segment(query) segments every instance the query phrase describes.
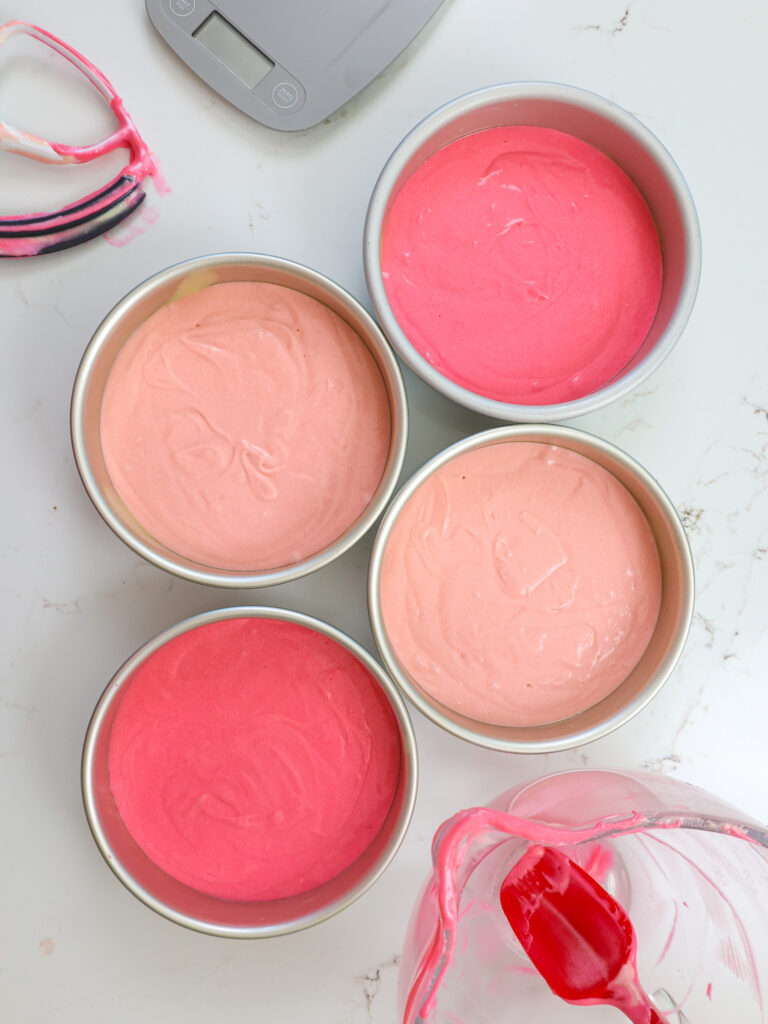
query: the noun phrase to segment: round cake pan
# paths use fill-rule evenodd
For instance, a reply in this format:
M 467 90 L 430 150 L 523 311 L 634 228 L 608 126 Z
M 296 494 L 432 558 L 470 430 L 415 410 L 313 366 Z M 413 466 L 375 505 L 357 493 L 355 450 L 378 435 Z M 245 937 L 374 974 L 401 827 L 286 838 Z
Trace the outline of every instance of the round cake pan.
M 260 938 L 293 932 L 321 922 L 349 906 L 375 882 L 393 858 L 407 831 L 415 802 L 418 770 L 416 741 L 406 706 L 393 682 L 380 666 L 359 644 L 331 625 L 297 612 L 276 608 L 235 607 L 212 611 L 181 622 L 148 642 L 126 661 L 107 686 L 94 711 L 84 742 L 81 777 L 85 815 L 95 840 L 109 867 L 126 888 L 153 910 L 172 921 L 202 933 L 234 938 Z M 187 631 L 219 621 L 248 618 L 273 619 L 302 625 L 325 636 L 347 649 L 373 676 L 393 713 L 400 741 L 399 775 L 393 802 L 381 828 L 364 852 L 338 876 L 307 892 L 281 899 L 254 902 L 222 899 L 198 891 L 171 877 L 152 861 L 132 837 L 121 818 L 110 786 L 109 767 L 110 732 L 123 696 L 138 668 L 165 644 Z
M 85 351 L 75 379 L 71 408 L 71 431 L 75 461 L 86 491 L 106 523 L 127 545 L 150 562 L 171 573 L 198 583 L 234 588 L 253 588 L 286 582 L 305 575 L 333 561 L 362 537 L 380 515 L 394 491 L 402 465 L 407 437 L 407 401 L 401 373 L 392 350 L 373 319 L 353 297 L 322 274 L 287 260 L 263 255 L 238 253 L 204 256 L 164 269 L 135 288 L 114 307 L 97 329 Z M 193 292 L 223 282 L 264 282 L 294 289 L 321 302 L 350 325 L 370 351 L 381 374 L 388 395 L 391 420 L 390 448 L 381 480 L 368 506 L 339 538 L 320 551 L 300 561 L 271 568 L 241 571 L 200 564 L 171 550 L 148 533 L 125 506 L 109 476 L 102 449 L 100 433 L 101 405 L 109 373 L 124 343 L 145 320 L 163 306 Z
M 498 85 L 472 92 L 445 104 L 419 123 L 399 144 L 384 167 L 371 196 L 365 225 L 363 255 L 367 284 L 376 315 L 392 345 L 412 370 L 443 395 L 474 411 L 509 422 L 553 422 L 589 413 L 627 395 L 651 374 L 672 350 L 691 314 L 700 279 L 701 247 L 698 219 L 690 192 L 674 160 L 655 135 L 624 109 L 598 95 L 566 85 L 526 82 Z M 655 318 L 647 335 L 634 357 L 613 380 L 584 397 L 556 404 L 544 405 L 509 403 L 478 394 L 445 377 L 412 344 L 395 317 L 384 286 L 381 263 L 381 244 L 389 211 L 404 182 L 430 156 L 453 141 L 479 131 L 506 125 L 538 126 L 567 132 L 602 151 L 630 177 L 647 203 L 659 234 L 663 264 L 662 292 Z
M 634 717 L 655 696 L 668 679 L 684 647 L 693 614 L 694 590 L 693 564 L 686 535 L 674 506 L 654 478 L 627 454 L 607 442 L 573 428 L 551 425 L 501 427 L 471 436 L 443 450 L 414 474 L 398 493 L 381 522 L 372 550 L 368 583 L 369 610 L 374 636 L 384 663 L 407 698 L 430 720 L 458 737 L 492 749 L 522 753 L 552 752 L 568 749 L 603 737 Z M 383 622 L 380 593 L 382 565 L 390 533 L 406 503 L 431 474 L 463 453 L 489 445 L 516 441 L 532 442 L 569 449 L 597 463 L 621 483 L 640 506 L 655 541 L 660 563 L 662 591 L 660 609 L 654 630 L 647 647 L 632 671 L 607 697 L 582 712 L 551 724 L 531 726 L 505 726 L 472 719 L 442 704 L 413 678 L 400 662 Z

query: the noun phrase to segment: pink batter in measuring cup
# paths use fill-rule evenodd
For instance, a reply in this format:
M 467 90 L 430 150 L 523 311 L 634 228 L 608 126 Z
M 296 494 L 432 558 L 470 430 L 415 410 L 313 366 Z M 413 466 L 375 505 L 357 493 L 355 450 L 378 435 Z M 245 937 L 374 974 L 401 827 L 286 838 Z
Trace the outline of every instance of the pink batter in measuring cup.
M 674 779 L 640 772 L 595 770 L 558 773 L 511 789 L 485 807 L 459 813 L 440 827 L 433 846 L 433 872 L 420 895 L 410 921 L 401 960 L 398 1015 L 402 1024 L 514 1024 L 518 1021 L 557 1024 L 581 1020 L 589 1024 L 623 1019 L 611 1005 L 574 1006 L 555 996 L 523 950 L 501 908 L 500 889 L 512 868 L 533 843 L 556 848 L 590 875 L 624 908 L 635 930 L 638 978 L 661 1018 L 671 1024 L 764 1023 L 764 1000 L 768 985 L 768 831 L 712 795 Z

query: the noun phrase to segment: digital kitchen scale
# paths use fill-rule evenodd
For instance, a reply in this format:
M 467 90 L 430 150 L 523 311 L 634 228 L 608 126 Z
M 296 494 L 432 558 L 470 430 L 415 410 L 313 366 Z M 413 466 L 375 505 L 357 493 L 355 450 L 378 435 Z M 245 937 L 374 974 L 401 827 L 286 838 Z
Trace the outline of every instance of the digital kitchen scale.
M 158 31 L 181 58 L 217 92 L 260 123 L 279 130 L 299 130 L 315 125 L 358 93 L 402 51 L 440 6 L 443 0 L 215 0 L 146 0 L 147 13 Z

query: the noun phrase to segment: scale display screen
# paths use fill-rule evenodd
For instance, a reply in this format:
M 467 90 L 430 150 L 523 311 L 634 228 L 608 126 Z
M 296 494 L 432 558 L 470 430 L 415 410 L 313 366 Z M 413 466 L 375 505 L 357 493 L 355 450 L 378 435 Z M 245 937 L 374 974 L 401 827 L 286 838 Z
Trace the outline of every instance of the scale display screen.
M 193 37 L 205 47 L 249 88 L 253 88 L 267 76 L 275 65 L 218 13 L 214 12 L 193 33 Z

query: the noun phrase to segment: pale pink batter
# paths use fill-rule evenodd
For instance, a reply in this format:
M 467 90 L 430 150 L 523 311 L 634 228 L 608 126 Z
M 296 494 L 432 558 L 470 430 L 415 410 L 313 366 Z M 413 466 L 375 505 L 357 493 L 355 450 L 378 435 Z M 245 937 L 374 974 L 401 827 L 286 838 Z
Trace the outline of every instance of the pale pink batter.
M 660 606 L 661 584 L 659 560 L 653 535 L 636 501 L 612 475 L 591 460 L 565 448 L 530 442 L 492 443 L 457 456 L 428 476 L 404 506 L 389 535 L 381 567 L 380 594 L 384 631 L 398 661 L 419 687 L 448 707 L 479 721 L 512 726 L 538 725 L 566 719 L 595 704 L 617 687 L 638 662 L 653 632 Z
M 152 536 L 175 552 L 206 565 L 235 570 L 261 570 L 295 563 L 319 552 L 346 532 L 369 504 L 383 475 L 390 444 L 390 410 L 385 384 L 369 350 L 352 328 L 323 304 L 293 289 L 264 283 L 227 283 L 215 285 L 174 301 L 151 316 L 126 342 L 109 375 L 101 411 L 101 442 L 109 474 L 126 507 Z
M 436 151 L 408 178 L 396 196 L 384 226 L 381 253 L 384 286 L 395 317 L 417 351 L 444 376 L 471 391 L 501 401 L 523 404 L 555 404 L 588 395 L 606 384 L 628 364 L 646 337 L 658 307 L 662 277 L 662 258 L 654 222 L 644 199 L 624 172 L 597 149 L 568 134 L 538 127 L 506 126 L 473 133 Z
M 399 777 L 400 743 L 395 717 L 376 680 L 345 647 L 305 626 L 272 619 L 248 618 L 222 621 L 192 629 L 167 643 L 144 662 L 128 683 L 112 727 L 109 754 L 110 785 L 122 820 L 143 851 L 168 874 L 201 892 L 232 900 L 272 900 L 307 891 L 336 876 L 363 852 L 380 829 L 392 803 Z

